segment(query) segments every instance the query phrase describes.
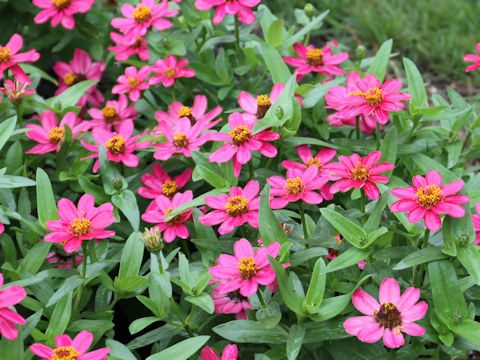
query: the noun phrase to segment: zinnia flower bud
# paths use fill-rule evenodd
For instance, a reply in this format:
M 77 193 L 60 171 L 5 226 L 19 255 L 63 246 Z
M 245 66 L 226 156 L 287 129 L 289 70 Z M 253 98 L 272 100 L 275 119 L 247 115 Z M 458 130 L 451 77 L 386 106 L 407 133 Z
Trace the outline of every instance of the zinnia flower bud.
M 357 56 L 358 62 L 361 62 L 363 59 L 365 55 L 366 50 L 364 46 L 362 45 L 358 45 L 356 50 L 356 54 Z
M 314 15 L 315 9 L 315 8 L 311 3 L 307 3 L 304 8 L 305 13 L 310 20 L 311 20 Z
M 140 239 L 144 244 L 148 251 L 154 253 L 158 253 L 163 247 L 163 242 L 161 236 L 160 231 L 158 227 L 154 227 L 150 229 L 146 228 L 145 227 L 145 231 L 140 238 Z

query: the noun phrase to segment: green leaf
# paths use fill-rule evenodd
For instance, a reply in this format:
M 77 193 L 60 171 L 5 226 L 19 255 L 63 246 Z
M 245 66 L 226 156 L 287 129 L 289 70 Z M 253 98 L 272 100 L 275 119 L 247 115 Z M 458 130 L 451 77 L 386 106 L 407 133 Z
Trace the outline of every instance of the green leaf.
M 393 267 L 393 270 L 402 270 L 410 267 L 429 262 L 437 260 L 442 260 L 448 257 L 444 254 L 443 254 L 440 248 L 435 246 L 428 247 L 414 252 L 403 259 Z
M 325 83 L 321 83 L 317 85 L 307 92 L 304 98 L 302 106 L 306 109 L 312 108 L 319 103 L 330 90 L 331 87 L 337 85 L 341 84 L 345 81 L 345 77 L 339 76 L 334 79 Z M 316 139 L 311 138 L 315 141 Z
M 459 177 L 439 163 L 434 160 L 430 157 L 424 154 L 420 153 L 412 154 L 411 158 L 415 163 L 418 167 L 420 167 L 425 175 L 429 170 L 436 170 L 442 175 L 443 183 L 449 183 L 459 179 Z
M 158 321 L 162 321 L 159 318 L 150 316 L 151 317 L 145 317 L 138 319 L 134 320 L 129 326 L 129 333 L 133 335 L 141 331 L 150 325 Z
M 19 333 L 16 339 L 12 340 L 7 339 L 6 337 L 2 336 L 0 344 L 0 359 L 5 359 L 5 360 L 9 359 L 13 360 L 14 359 L 24 359 L 24 346 L 22 332 L 20 327 Z
M 382 83 L 384 78 L 388 62 L 391 54 L 392 44 L 394 42 L 390 39 L 384 42 L 379 49 L 376 54 L 373 62 L 368 69 L 367 74 L 375 74 L 377 79 Z
M 115 340 L 111 339 L 107 339 L 105 343 L 108 348 L 110 348 L 109 356 L 111 357 L 115 357 L 122 360 L 137 360 L 137 359 L 133 353 L 123 344 Z
M 286 354 L 288 360 L 293 360 L 297 359 L 298 355 L 299 355 L 305 334 L 305 328 L 300 325 L 295 324 L 290 328 L 286 346 Z
M 12 134 L 15 128 L 17 117 L 13 116 L 5 120 L 0 123 L 0 150 L 1 150 Z
M 138 231 L 140 222 L 140 214 L 137 203 L 136 198 L 134 194 L 131 190 L 127 189 L 123 191 L 118 195 L 112 195 L 112 203 L 118 208 L 119 208 L 128 220 L 132 227 L 134 231 Z
M 270 183 L 267 183 L 262 191 L 259 209 L 259 219 L 263 219 L 259 223 L 259 231 L 264 245 L 267 246 L 276 241 L 282 244 L 287 241 L 287 237 L 280 223 L 274 214 L 270 206 Z
M 332 297 L 323 300 L 323 301 L 319 308 L 317 313 L 310 315 L 311 319 L 315 321 L 325 321 L 335 317 L 343 311 L 349 304 L 351 300 L 353 292 L 348 294 Z
M 192 200 L 185 203 L 172 210 L 169 214 L 165 219 L 167 221 L 171 219 L 177 215 L 189 209 L 200 206 L 205 205 L 205 196 L 217 196 L 222 193 L 224 193 L 222 191 L 218 189 L 214 189 L 197 197 Z
M 283 82 L 287 82 L 291 74 L 286 64 L 277 50 L 272 46 L 266 43 L 261 42 L 261 48 L 262 54 L 268 70 L 272 77 L 274 83 Z
M 79 100 L 85 93 L 89 89 L 99 81 L 97 80 L 85 80 L 80 82 L 79 82 L 72 86 L 67 89 L 60 94 L 47 100 L 50 107 L 56 107 L 58 103 L 60 104 L 62 109 L 75 106 Z
M 64 334 L 70 319 L 72 306 L 72 300 L 73 292 L 69 292 L 71 293 L 66 294 L 63 298 L 58 301 L 53 311 L 51 318 L 49 319 L 48 326 L 45 333 L 49 339 L 49 343 L 53 343 L 53 339 L 59 334 Z
M 189 296 L 185 297 L 185 301 L 186 300 L 202 309 L 206 312 L 210 314 L 213 314 L 215 307 L 212 297 L 208 294 L 207 293 L 203 293 L 197 296 Z
M 114 281 L 114 286 L 121 292 L 122 292 L 126 293 L 135 291 L 144 285 L 147 279 L 145 277 L 141 276 L 128 276 L 120 278 L 116 277 Z
M 385 191 L 380 197 L 377 202 L 374 209 L 368 218 L 368 219 L 364 226 L 364 230 L 369 234 L 379 228 L 380 223 L 383 212 L 386 206 L 389 199 L 390 193 Z
M 146 360 L 187 360 L 199 350 L 202 348 L 205 343 L 209 340 L 210 336 L 196 336 L 179 342 L 156 354 L 149 356 Z
M 451 330 L 455 332 L 455 333 L 480 346 L 480 322 L 469 320 L 462 320 L 459 324 L 450 326 Z
M 280 19 L 273 22 L 272 22 L 269 28 L 266 38 L 266 42 L 270 45 L 274 47 L 278 47 L 281 43 L 284 30 L 284 19 Z
M 421 75 L 418 69 L 414 63 L 410 60 L 408 58 L 404 58 L 403 61 L 408 82 L 408 91 L 411 96 L 410 104 L 417 108 L 423 108 L 428 107 L 428 102 L 427 95 L 424 83 Z
M 300 315 L 304 315 L 303 307 L 303 303 L 304 299 L 294 291 L 293 287 L 289 281 L 287 275 L 286 271 L 280 263 L 275 259 L 268 254 L 268 259 L 271 265 L 274 270 L 276 275 L 276 279 L 279 286 L 280 295 L 281 295 L 284 302 L 287 307 L 296 313 Z
M 256 311 L 256 318 L 261 325 L 262 326 L 267 329 L 273 328 L 277 326 L 282 317 L 282 313 L 280 307 L 278 303 L 273 301 L 262 307 Z
M 118 170 L 108 159 L 106 155 L 106 148 L 103 146 L 99 146 L 99 156 L 100 168 L 99 168 L 104 188 L 106 194 L 111 195 L 115 194 L 119 190 L 125 190 L 128 186 L 127 181 L 123 178 Z M 121 187 L 120 187 L 113 182 L 121 182 Z
M 64 281 L 64 283 L 58 289 L 55 293 L 48 301 L 46 305 L 46 307 L 50 307 L 56 303 L 66 295 L 70 293 L 73 293 L 75 289 L 82 285 L 86 279 L 82 279 L 77 275 L 70 277 Z
M 226 181 L 221 170 L 219 165 L 215 163 L 210 162 L 207 155 L 198 151 L 192 151 L 192 158 L 196 164 L 195 172 L 196 171 L 200 177 L 206 181 L 215 188 L 222 189 L 226 186 Z
M 363 249 L 351 248 L 346 251 L 342 253 L 334 259 L 329 262 L 326 268 L 327 273 L 333 272 L 341 269 L 349 267 L 356 264 L 361 261 L 365 260 L 370 254 L 372 250 L 371 248 Z
M 291 46 L 295 43 L 303 40 L 306 34 L 307 34 L 313 30 L 319 29 L 321 27 L 323 19 L 328 15 L 329 11 L 330 10 L 327 10 L 315 17 L 313 17 L 311 21 L 304 27 L 299 31 L 297 32 L 286 41 L 283 46 L 283 50 Z
M 1 176 L 0 177 L 0 189 L 3 188 L 15 188 L 31 186 L 35 186 L 36 182 L 28 178 L 19 176 L 3 175 Z
M 470 245 L 466 247 L 461 247 L 457 248 L 457 257 L 474 281 L 476 285 L 480 285 L 480 253 L 478 247 L 474 245 Z
M 320 209 L 322 215 L 326 218 L 328 222 L 332 224 L 349 243 L 358 248 L 362 248 L 365 244 L 367 240 L 367 235 L 363 229 L 342 215 L 338 213 L 333 210 L 325 208 Z
M 214 327 L 213 331 L 224 338 L 235 343 L 251 343 L 260 344 L 264 343 L 271 344 L 278 344 L 285 343 L 287 339 L 286 334 L 278 327 L 266 330 L 259 322 L 250 320 L 233 320 Z
M 382 152 L 381 162 L 389 162 L 395 164 L 396 160 L 398 143 L 398 132 L 397 128 L 394 124 L 388 130 L 385 135 L 380 147 L 380 151 Z M 390 171 L 383 173 L 384 176 L 390 177 L 393 171 L 394 170 L 390 170 Z
M 123 249 L 122 254 L 120 261 L 120 265 L 119 272 L 118 276 L 120 279 L 125 277 L 138 275 L 141 266 L 144 253 L 144 244 L 140 240 L 140 233 L 134 231 L 128 238 Z
M 38 218 L 42 226 L 46 229 L 46 221 L 58 219 L 58 211 L 49 177 L 41 168 L 37 168 L 36 175 L 37 187 L 36 185 L 37 197 L 37 208 Z
M 95 184 L 87 178 L 85 176 L 79 175 L 78 177 L 78 181 L 80 186 L 85 193 L 93 195 L 97 204 L 102 204 L 108 202 L 110 202 L 110 196 L 106 195 L 103 188 Z
M 309 305 L 314 305 L 319 306 L 322 302 L 325 290 L 326 280 L 326 267 L 324 262 L 322 258 L 319 258 L 316 262 L 313 271 L 309 287 L 306 296 L 305 303 Z
M 28 252 L 21 262 L 20 268 L 31 274 L 36 274 L 45 260 L 47 255 L 53 243 L 41 241 L 33 246 Z

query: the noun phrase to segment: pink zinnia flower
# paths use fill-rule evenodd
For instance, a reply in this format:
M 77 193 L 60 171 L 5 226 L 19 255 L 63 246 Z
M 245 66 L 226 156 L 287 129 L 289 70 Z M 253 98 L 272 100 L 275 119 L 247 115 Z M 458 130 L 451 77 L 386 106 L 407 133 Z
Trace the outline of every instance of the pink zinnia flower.
M 479 203 L 478 201 L 475 207 L 478 215 L 472 214 L 472 218 L 475 234 L 476 232 L 476 239 L 473 245 L 476 245 L 480 243 L 480 201 Z
M 181 174 L 172 179 L 162 167 L 160 164 L 153 164 L 153 174 L 149 173 L 143 174 L 141 179 L 145 187 L 140 187 L 138 190 L 139 195 L 148 199 L 154 199 L 160 195 L 164 195 L 172 199 L 178 190 L 184 187 L 191 178 L 193 171 L 188 168 Z
M 78 13 L 84 13 L 88 12 L 96 0 L 33 0 L 33 5 L 41 9 L 44 9 L 37 14 L 34 19 L 34 24 L 41 24 L 46 22 L 51 18 L 51 26 L 55 28 L 60 22 L 65 29 L 72 30 L 75 26 L 75 22 L 73 14 Z
M 134 126 L 132 122 L 124 122 L 120 127 L 119 132 L 110 132 L 100 128 L 96 128 L 92 130 L 92 137 L 99 145 L 94 145 L 82 140 L 81 142 L 87 150 L 96 152 L 82 159 L 94 158 L 98 158 L 100 145 L 105 146 L 106 150 L 106 155 L 108 159 L 117 163 L 121 162 L 128 167 L 137 167 L 139 163 L 139 157 L 133 154 L 133 152 L 138 149 L 147 149 L 152 144 L 149 142 L 137 142 L 138 138 L 142 137 L 149 130 L 147 129 L 142 133 L 132 137 Z M 100 163 L 98 159 L 93 166 L 93 172 L 97 173 Z
M 209 347 L 208 346 L 202 349 L 201 354 L 201 360 L 237 360 L 238 352 L 237 346 L 235 345 L 226 345 L 228 346 L 225 346 L 221 359 L 220 357 L 216 351 Z
M 358 75 L 353 74 L 351 78 L 359 89 L 355 91 L 350 91 L 343 87 L 337 86 L 330 89 L 332 95 L 326 94 L 327 108 L 335 108 L 340 111 L 335 115 L 340 118 L 349 119 L 353 118 L 358 115 L 362 115 L 368 128 L 376 128 L 376 123 L 383 125 L 387 123 L 389 119 L 389 113 L 403 109 L 404 105 L 401 101 L 411 98 L 409 94 L 398 92 L 402 87 L 402 82 L 396 79 L 392 79 L 387 81 L 382 85 L 374 74 L 367 74 L 363 79 Z
M 25 82 L 20 82 L 16 80 L 14 81 L 8 80 L 4 80 L 3 87 L 0 88 L 0 92 L 6 95 L 10 100 L 15 101 L 19 100 L 24 97 L 35 94 L 35 89 L 25 89 L 29 85 Z
M 87 110 L 92 119 L 89 123 L 92 128 L 102 128 L 109 131 L 113 128 L 118 132 L 123 122 L 128 122 L 132 123 L 138 114 L 138 111 L 131 106 L 128 106 L 128 99 L 126 95 L 120 93 L 118 101 L 114 100 L 108 100 L 102 110 L 94 108 Z
M 423 318 L 427 312 L 428 306 L 425 301 L 417 302 L 420 297 L 420 289 L 410 287 L 406 289 L 404 293 L 400 296 L 400 287 L 397 281 L 392 278 L 385 278 L 380 285 L 379 294 L 379 302 L 370 295 L 361 289 L 357 289 L 352 296 L 352 302 L 356 309 L 367 316 L 352 317 L 346 320 L 343 325 L 347 333 L 354 336 L 357 336 L 360 341 L 368 343 L 375 343 L 383 337 L 383 342 L 385 346 L 392 348 L 396 348 L 406 344 L 402 331 L 412 336 L 420 336 L 425 333 L 425 329 L 414 322 Z
M 198 95 L 194 97 L 193 106 L 189 107 L 177 101 L 172 102 L 168 107 L 168 113 L 163 111 L 157 111 L 155 115 L 156 119 L 159 123 L 163 121 L 172 126 L 176 125 L 179 118 L 185 117 L 188 118 L 193 126 L 195 123 L 200 122 L 203 124 L 205 129 L 210 129 L 221 121 L 222 118 L 215 119 L 222 111 L 222 106 L 217 106 L 206 114 L 207 106 L 207 97 L 204 95 Z
M 228 195 L 224 194 L 217 196 L 205 196 L 205 203 L 214 210 L 198 218 L 202 224 L 210 226 L 221 224 L 217 231 L 222 235 L 232 232 L 237 227 L 243 225 L 246 221 L 253 227 L 258 228 L 258 213 L 260 197 L 257 197 L 259 190 L 259 183 L 255 180 L 250 180 L 243 189 L 240 187 L 232 187 Z
M 174 128 L 170 126 L 165 122 L 161 122 L 156 128 L 157 129 L 157 134 L 162 135 L 166 138 L 167 142 L 155 144 L 153 147 L 157 150 L 154 154 L 154 158 L 160 160 L 167 160 L 176 153 L 180 153 L 187 157 L 191 157 L 191 151 L 198 151 L 205 142 L 209 140 L 207 134 L 201 134 L 205 129 L 204 124 L 198 122 L 191 126 L 190 119 L 183 117 L 178 119 L 177 124 Z
M 136 39 L 139 36 L 144 36 L 151 26 L 160 31 L 164 30 L 171 27 L 172 23 L 163 17 L 172 17 L 178 15 L 178 10 L 169 10 L 169 4 L 168 0 L 163 0 L 158 4 L 153 0 L 143 0 L 135 7 L 130 4 L 124 4 L 121 8 L 122 15 L 126 18 L 116 18 L 112 19 L 111 24 L 113 27 L 118 29 L 128 37 Z
M 62 256 L 58 253 L 56 251 L 52 251 L 47 254 L 46 259 L 50 264 L 57 264 L 56 267 L 59 268 L 73 268 L 73 262 L 75 261 L 76 266 L 81 264 L 83 259 L 83 255 L 78 253 L 76 254 L 72 257 L 68 257 Z
M 276 258 L 280 250 L 280 243 L 274 242 L 267 246 L 263 246 L 254 252 L 253 248 L 249 241 L 245 239 L 240 239 L 234 243 L 234 256 L 223 254 L 218 258 L 216 266 L 210 267 L 209 271 L 215 280 L 228 280 L 227 283 L 219 288 L 220 293 L 228 293 L 240 289 L 240 294 L 247 297 L 257 292 L 259 284 L 266 286 L 272 284 L 275 280 L 275 273 L 268 261 L 267 254 Z
M 72 340 L 68 335 L 57 335 L 55 341 L 56 348 L 54 349 L 40 343 L 36 343 L 30 346 L 30 350 L 36 355 L 42 358 L 42 360 L 60 359 L 97 360 L 107 360 L 106 356 L 111 350 L 107 347 L 86 353 L 87 350 L 93 342 L 93 334 L 87 331 L 83 330 Z
M 316 48 L 312 45 L 305 46 L 298 42 L 293 45 L 295 52 L 301 56 L 299 57 L 283 57 L 283 60 L 290 65 L 296 67 L 295 71 L 297 74 L 297 81 L 299 81 L 307 74 L 314 72 L 327 76 L 327 81 L 333 79 L 333 75 L 342 75 L 346 71 L 337 66 L 348 58 L 348 53 L 344 52 L 334 56 L 329 45 L 337 47 L 339 45 L 335 42 L 331 42 L 320 49 Z
M 115 85 L 112 89 L 113 94 L 129 93 L 129 97 L 131 101 L 136 102 L 140 97 L 142 91 L 148 89 L 150 85 L 149 85 L 148 81 L 145 81 L 151 73 L 151 69 L 148 65 L 144 65 L 141 69 L 137 71 L 136 67 L 130 66 L 125 69 L 125 74 L 118 77 L 117 81 L 119 84 Z
M 255 98 L 244 90 L 238 96 L 238 102 L 240 106 L 245 112 L 243 116 L 250 121 L 254 121 L 258 119 L 262 119 L 270 108 L 271 106 L 278 98 L 282 93 L 285 87 L 284 83 L 277 83 L 273 85 L 270 96 L 266 95 L 267 94 L 259 95 Z M 301 106 L 302 104 L 302 99 L 299 95 L 295 95 Z
M 466 62 L 473 62 L 475 63 L 469 66 L 465 69 L 465 72 L 469 72 L 474 70 L 480 67 L 480 55 L 469 54 L 465 54 L 463 57 L 463 61 Z M 476 45 L 476 49 L 480 54 L 480 43 L 477 43 Z
M 323 198 L 320 194 L 313 191 L 321 189 L 329 179 L 326 177 L 320 177 L 316 167 L 310 167 L 305 170 L 301 170 L 293 168 L 287 169 L 286 179 L 279 176 L 273 176 L 265 180 L 271 184 L 271 193 L 270 206 L 274 209 L 281 209 L 288 205 L 288 203 L 302 200 L 310 204 L 318 204 L 322 202 Z
M 373 200 L 377 200 L 380 194 L 379 188 L 374 183 L 387 183 L 389 178 L 378 174 L 389 171 L 395 167 L 392 163 L 384 162 L 376 164 L 380 159 L 383 154 L 379 151 L 374 151 L 367 156 L 361 157 L 356 153 L 350 156 L 339 156 L 339 163 L 330 163 L 324 169 L 329 172 L 330 180 L 338 180 L 329 188 L 333 194 L 339 191 L 346 192 L 352 188 L 363 189 L 367 197 Z
M 219 149 L 210 155 L 209 160 L 211 162 L 222 163 L 227 162 L 233 158 L 234 173 L 235 177 L 239 176 L 242 165 L 248 163 L 251 159 L 251 151 L 257 150 L 263 155 L 270 158 L 277 156 L 277 150 L 273 145 L 267 142 L 279 139 L 280 134 L 264 130 L 256 134 L 251 133 L 257 121 L 247 120 L 241 113 L 235 112 L 229 115 L 228 121 L 231 131 L 228 133 L 209 133 L 209 140 L 228 142 Z
M 139 58 L 143 61 L 149 61 L 149 50 L 147 49 L 148 43 L 146 40 L 139 36 L 137 38 L 133 37 L 128 37 L 116 32 L 111 32 L 110 35 L 111 39 L 118 45 L 108 47 L 108 50 L 115 53 L 115 59 L 118 61 L 125 61 L 129 59 L 132 55 L 137 54 Z
M 14 324 L 18 324 L 22 325 L 26 324 L 26 320 L 17 313 L 8 308 L 20 302 L 25 298 L 27 294 L 24 288 L 18 285 L 14 285 L 6 289 L 0 291 L 0 334 L 11 341 L 18 337 L 18 330 Z M 2 288 L 4 281 L 3 275 L 0 272 L 0 289 Z
M 248 319 L 246 309 L 254 309 L 249 302 L 248 298 L 240 294 L 239 290 L 234 291 L 226 293 L 221 293 L 220 289 L 228 283 L 228 280 L 223 279 L 217 285 L 211 294 L 215 307 L 214 313 L 219 314 L 235 314 L 235 318 L 238 320 L 243 319 Z
M 165 60 L 161 59 L 157 60 L 151 68 L 152 72 L 160 74 L 156 76 L 152 76 L 149 82 L 150 85 L 154 85 L 162 82 L 165 87 L 170 87 L 175 83 L 175 79 L 182 77 L 190 78 L 196 76 L 194 70 L 185 67 L 188 63 L 188 59 L 184 58 L 177 61 L 176 56 L 172 55 L 168 55 Z
M 103 230 L 117 220 L 113 215 L 113 205 L 110 203 L 105 203 L 98 207 L 95 207 L 95 200 L 93 196 L 89 194 L 84 194 L 79 200 L 77 208 L 69 199 L 63 198 L 58 201 L 58 215 L 61 220 L 51 220 L 46 223 L 47 229 L 54 231 L 43 238 L 47 242 L 52 242 L 63 245 L 66 252 L 71 253 L 78 250 L 82 245 L 82 240 L 103 239 L 111 237 L 115 235 L 114 231 Z
M 21 68 L 18 64 L 26 62 L 35 62 L 40 58 L 40 54 L 34 49 L 28 51 L 24 53 L 18 53 L 23 45 L 23 38 L 18 34 L 13 34 L 5 46 L 0 45 L 0 81 L 3 77 L 4 70 L 10 69 L 15 79 L 22 83 L 31 84 L 31 80 Z
M 439 214 L 447 214 L 452 217 L 457 218 L 462 218 L 465 214 L 465 208 L 459 204 L 470 202 L 470 199 L 466 195 L 457 194 L 464 186 L 464 180 L 457 180 L 442 186 L 442 177 L 440 173 L 431 169 L 425 177 L 417 175 L 412 178 L 413 185 L 406 188 L 396 188 L 391 190 L 391 194 L 402 199 L 395 202 L 389 207 L 392 212 L 408 212 L 407 216 L 409 223 L 414 223 L 423 219 L 425 224 L 426 228 L 432 231 L 438 231 L 442 224 Z
M 26 128 L 31 130 L 26 132 L 26 136 L 40 144 L 25 152 L 27 154 L 43 154 L 52 151 L 58 152 L 64 139 L 65 133 L 65 125 L 69 126 L 72 132 L 72 140 L 75 140 L 83 136 L 90 127 L 87 121 L 79 121 L 74 112 L 69 112 L 65 114 L 59 125 L 57 125 L 57 119 L 55 113 L 50 110 L 45 110 L 41 116 L 41 126 L 34 124 L 27 124 Z
M 75 49 L 73 58 L 69 63 L 61 62 L 56 63 L 53 68 L 55 72 L 59 77 L 59 87 L 55 93 L 56 96 L 61 93 L 71 86 L 81 81 L 88 80 L 100 80 L 102 76 L 102 72 L 105 67 L 105 61 L 97 62 L 92 62 L 90 55 L 86 52 L 80 49 Z M 87 90 L 85 95 L 80 98 L 77 105 L 81 107 L 85 106 L 87 102 L 96 107 L 100 106 L 104 101 L 104 97 L 101 91 L 97 89 L 97 83 Z
M 191 190 L 189 190 L 184 193 L 176 193 L 171 199 L 163 195 L 158 196 L 149 206 L 146 211 L 142 216 L 142 219 L 147 222 L 157 224 L 155 227 L 158 227 L 160 231 L 164 231 L 163 236 L 164 241 L 168 243 L 172 242 L 177 236 L 183 239 L 187 239 L 189 235 L 188 229 L 185 225 L 184 222 L 191 219 L 192 215 L 193 209 L 187 210 L 173 217 L 172 219 L 165 221 L 165 219 L 170 213 L 172 211 L 181 205 L 193 199 L 193 194 Z
M 294 169 L 304 170 L 312 166 L 316 166 L 319 171 L 319 176 L 323 176 L 322 168 L 330 162 L 336 154 L 336 150 L 329 148 L 324 148 L 321 150 L 313 157 L 312 153 L 308 145 L 300 145 L 296 147 L 297 153 L 304 164 L 289 160 L 283 160 L 282 165 L 285 169 L 296 168 Z M 333 195 L 330 191 L 330 186 L 328 182 L 321 187 L 319 191 L 322 196 L 325 200 L 329 200 L 333 199 Z
M 245 24 L 253 24 L 255 21 L 255 16 L 253 12 L 250 8 L 257 6 L 262 0 L 196 0 L 194 5 L 198 10 L 203 11 L 207 11 L 216 6 L 217 7 L 212 21 L 214 25 L 218 25 L 222 21 L 226 14 L 231 15 L 236 15 L 241 22 Z

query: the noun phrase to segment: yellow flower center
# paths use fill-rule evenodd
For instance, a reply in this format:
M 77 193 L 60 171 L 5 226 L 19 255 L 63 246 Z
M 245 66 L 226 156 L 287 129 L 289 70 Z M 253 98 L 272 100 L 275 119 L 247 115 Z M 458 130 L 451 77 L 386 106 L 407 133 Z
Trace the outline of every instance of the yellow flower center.
M 249 202 L 248 201 L 247 199 L 242 196 L 234 196 L 228 198 L 228 201 L 225 206 L 226 210 L 226 211 L 229 215 L 233 217 L 237 217 L 242 215 L 248 212 L 247 206 Z
M 166 222 L 173 225 L 178 223 L 179 222 L 181 218 L 181 214 L 174 216 L 173 218 L 167 221 Z M 168 208 L 165 212 L 164 214 L 166 218 L 170 214 L 173 209 L 174 208 Z
M 348 96 L 362 96 L 366 101 L 368 105 L 377 107 L 381 104 L 383 100 L 382 89 L 381 89 L 377 87 L 373 88 L 370 88 L 367 92 L 363 92 L 360 90 L 358 90 L 354 92 L 350 92 Z
M 10 49 L 5 47 L 0 47 L 0 63 L 6 63 L 10 61 L 11 57 L 10 53 Z
M 64 79 L 65 84 L 69 86 L 71 86 L 76 83 L 77 77 L 76 75 L 70 72 L 68 73 L 67 73 Z
M 138 6 L 133 12 L 133 16 L 137 22 L 137 23 L 142 24 L 152 18 L 152 15 L 149 7 L 142 5 L 143 6 Z
M 362 166 L 362 165 L 361 161 L 358 161 L 357 164 L 357 168 L 351 169 L 349 171 L 351 178 L 355 180 L 363 180 L 363 181 L 367 180 L 370 174 L 370 170 Z
M 239 262 L 237 266 L 240 272 L 241 276 L 242 279 L 246 280 L 250 279 L 255 276 L 260 268 L 256 266 L 256 262 L 254 261 L 252 257 L 242 257 Z
M 311 166 L 315 166 L 320 169 L 323 165 L 318 158 L 312 158 L 307 161 L 307 168 Z
M 75 218 L 73 222 L 69 224 L 71 228 L 71 232 L 74 236 L 78 237 L 82 235 L 86 235 L 90 230 L 90 224 L 91 224 L 90 220 L 82 217 L 83 218 Z
M 173 68 L 167 67 L 165 70 L 164 76 L 165 75 L 167 77 L 171 78 L 175 76 L 176 74 L 176 70 Z
M 127 76 L 127 80 L 131 89 L 135 89 L 139 84 L 139 82 L 136 78 L 128 77 Z
M 61 10 L 66 8 L 71 4 L 71 0 L 52 0 L 53 3 L 58 10 Z
M 188 140 L 185 133 L 184 132 L 180 132 L 180 133 L 175 132 L 174 137 L 173 145 L 177 148 L 187 148 L 189 144 Z
M 114 107 L 112 106 L 107 106 L 102 109 L 102 114 L 106 122 L 110 124 L 113 123 L 114 123 L 119 120 L 119 117 Z
M 257 111 L 256 115 L 258 119 L 262 119 L 264 117 L 271 106 L 270 98 L 266 95 L 258 95 L 257 98 Z
M 123 154 L 125 150 L 125 139 L 121 136 L 114 136 L 106 142 L 106 146 L 110 153 L 114 155 L 116 155 Z
M 53 350 L 55 355 L 49 360 L 77 360 L 77 357 L 81 354 L 77 351 L 71 346 L 65 347 L 67 346 L 63 346 L 57 348 Z
M 190 107 L 184 106 L 183 106 L 179 109 L 178 113 L 178 117 L 188 117 L 192 115 L 192 111 Z
M 249 141 L 252 137 L 251 133 L 247 126 L 243 125 L 239 125 L 234 129 L 230 131 L 230 136 L 234 144 L 238 146 L 243 145 L 244 143 Z
M 170 198 L 174 198 L 173 197 L 177 191 L 177 185 L 175 181 L 173 180 L 169 180 L 165 181 L 162 187 L 162 193 L 166 196 Z
M 304 188 L 302 180 L 298 177 L 294 178 L 287 178 L 287 181 L 285 187 L 284 187 L 288 195 L 296 195 L 304 191 Z
M 65 134 L 65 130 L 63 128 L 57 127 L 53 127 L 48 133 L 48 134 L 50 138 L 50 143 L 56 145 L 62 140 Z
M 423 207 L 429 209 L 437 204 L 442 201 L 442 192 L 440 188 L 435 185 L 429 185 L 424 188 L 420 186 L 417 190 L 417 203 Z
M 321 49 L 315 49 L 317 48 L 308 50 L 307 54 L 307 58 L 306 60 L 307 64 L 314 66 L 319 66 L 323 65 L 323 53 Z
M 390 303 L 385 303 L 381 305 L 380 310 L 374 312 L 373 316 L 377 322 L 382 326 L 387 328 L 392 329 L 402 324 L 401 314 L 394 304 Z

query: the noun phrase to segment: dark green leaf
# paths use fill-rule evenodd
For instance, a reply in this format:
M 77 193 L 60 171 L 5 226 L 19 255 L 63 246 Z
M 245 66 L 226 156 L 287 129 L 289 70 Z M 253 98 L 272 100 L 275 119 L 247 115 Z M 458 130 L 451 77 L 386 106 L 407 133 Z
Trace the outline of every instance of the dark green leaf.
M 224 338 L 235 343 L 251 343 L 260 344 L 264 343 L 271 344 L 278 344 L 285 343 L 287 339 L 286 335 L 278 326 L 267 330 L 258 322 L 250 320 L 235 320 L 224 323 L 213 328 L 213 331 Z

